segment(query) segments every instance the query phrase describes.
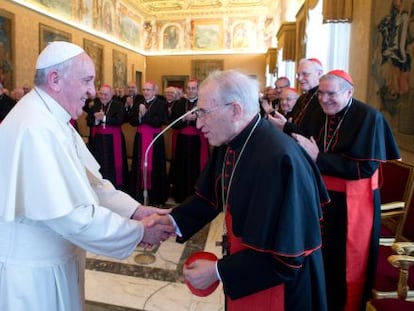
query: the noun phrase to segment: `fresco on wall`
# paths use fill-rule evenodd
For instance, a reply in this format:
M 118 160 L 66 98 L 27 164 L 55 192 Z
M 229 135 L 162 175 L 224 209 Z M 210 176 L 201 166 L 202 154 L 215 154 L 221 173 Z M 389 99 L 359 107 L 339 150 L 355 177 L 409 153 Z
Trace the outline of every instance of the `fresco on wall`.
M 101 26 L 101 30 L 107 34 L 112 34 L 116 32 L 114 32 L 115 22 L 115 10 L 114 6 L 111 1 L 105 1 L 103 4 L 101 12 L 101 19 L 102 23 Z
M 140 49 L 153 52 L 164 51 L 175 53 L 194 51 L 194 52 L 207 50 L 211 51 L 225 49 L 246 50 L 251 49 L 264 51 L 276 44 L 274 18 L 264 15 L 248 17 L 243 19 L 237 18 L 215 18 L 203 19 L 197 18 L 173 19 L 165 17 L 160 19 L 145 17 L 127 1 L 119 0 L 22 0 L 23 3 L 37 4 L 41 12 L 52 13 L 59 21 L 68 21 L 80 26 L 82 30 L 89 28 L 98 32 L 103 33 L 102 37 L 123 43 L 135 49 Z
M 119 32 L 121 39 L 125 42 L 129 42 L 130 45 L 137 48 L 140 48 L 141 38 L 140 34 L 141 30 L 142 18 L 134 12 L 129 8 L 120 3 L 118 7 L 119 7 L 117 14 L 120 20 L 119 22 L 120 28 Z
M 59 13 L 65 16 L 71 16 L 72 14 L 72 1 L 64 0 L 32 0 L 32 1 L 37 3 L 48 8 L 48 9 Z
M 400 146 L 414 152 L 414 72 L 412 63 L 414 52 L 414 0 L 378 0 L 382 5 L 374 5 L 373 26 L 373 35 L 371 73 L 374 79 L 370 79 L 371 83 L 369 90 L 370 94 L 369 98 L 374 98 L 378 101 L 381 111 L 388 117 Z
M 75 8 L 74 12 L 77 14 L 77 19 L 79 23 L 88 27 L 93 27 L 93 6 L 94 0 L 82 0 Z
M 222 32 L 223 34 L 221 22 L 222 21 L 218 20 L 209 21 L 211 20 L 193 20 L 192 23 L 193 45 L 191 46 L 195 49 L 200 49 L 204 50 L 205 49 L 210 50 L 214 49 L 216 50 L 222 48 Z

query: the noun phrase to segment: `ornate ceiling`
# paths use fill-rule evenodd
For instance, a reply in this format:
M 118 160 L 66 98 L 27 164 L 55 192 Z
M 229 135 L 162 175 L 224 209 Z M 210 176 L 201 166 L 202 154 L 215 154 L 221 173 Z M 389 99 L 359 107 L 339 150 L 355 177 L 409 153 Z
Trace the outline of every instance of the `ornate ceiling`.
M 180 0 L 125 0 L 128 4 L 149 17 L 163 18 L 167 17 L 174 18 L 186 16 L 195 17 L 205 17 L 210 15 L 215 17 L 224 16 L 246 16 L 250 17 L 257 16 L 264 16 L 275 15 L 278 0 Z
M 12 0 L 22 4 L 77 27 L 88 29 L 99 36 L 138 51 L 146 55 L 226 53 L 265 53 L 269 47 L 275 46 L 277 25 L 286 0 L 69 0 Z

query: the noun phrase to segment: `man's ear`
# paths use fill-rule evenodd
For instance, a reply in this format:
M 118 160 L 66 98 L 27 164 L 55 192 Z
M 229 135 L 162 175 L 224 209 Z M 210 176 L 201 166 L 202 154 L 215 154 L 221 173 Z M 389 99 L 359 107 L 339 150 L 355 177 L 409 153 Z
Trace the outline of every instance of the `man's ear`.
M 234 115 L 235 121 L 236 121 L 242 118 L 243 114 L 243 107 L 240 103 L 236 102 L 235 101 L 232 105 L 233 117 Z
M 61 78 L 62 78 L 57 70 L 51 70 L 48 74 L 47 79 L 49 87 L 56 92 L 60 91 L 61 85 L 60 87 L 60 82 Z

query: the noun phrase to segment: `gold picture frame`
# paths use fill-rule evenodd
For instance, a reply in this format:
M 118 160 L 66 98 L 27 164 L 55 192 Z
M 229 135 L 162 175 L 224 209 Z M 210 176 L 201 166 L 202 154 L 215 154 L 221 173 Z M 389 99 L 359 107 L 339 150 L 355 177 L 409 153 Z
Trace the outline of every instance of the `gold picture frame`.
M 222 49 L 223 45 L 223 25 L 221 20 L 194 20 L 191 22 L 192 36 L 192 48 L 195 50 L 217 50 Z
M 72 37 L 71 33 L 64 31 L 39 23 L 39 52 L 40 52 L 46 47 L 49 42 L 58 41 L 63 41 L 70 42 L 72 41 Z
M 202 81 L 207 77 L 210 72 L 217 70 L 223 70 L 224 64 L 224 60 L 220 59 L 222 60 L 192 60 L 191 68 L 192 78 L 194 78 L 201 82 Z
M 127 85 L 127 54 L 116 50 L 113 50 L 113 88 L 125 88 Z
M 15 79 L 15 55 L 14 53 L 15 49 L 14 47 L 15 43 L 14 39 L 15 37 L 14 33 L 15 29 L 14 18 L 14 14 L 0 8 L 0 81 L 4 87 L 10 90 L 14 89 Z
M 104 67 L 103 69 L 104 46 L 88 39 L 84 39 L 83 42 L 84 49 L 86 53 L 90 56 L 94 63 L 95 67 L 95 86 L 98 90 L 103 83 L 103 73 Z

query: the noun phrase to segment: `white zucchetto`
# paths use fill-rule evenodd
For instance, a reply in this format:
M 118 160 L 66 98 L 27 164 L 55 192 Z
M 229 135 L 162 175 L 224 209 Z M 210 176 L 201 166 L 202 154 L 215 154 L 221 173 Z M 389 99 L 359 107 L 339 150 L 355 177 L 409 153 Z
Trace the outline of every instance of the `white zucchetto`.
M 72 43 L 63 41 L 55 41 L 49 43 L 42 51 L 38 57 L 36 64 L 36 69 L 41 69 L 49 67 L 55 65 L 59 64 L 85 52 L 81 47 Z

